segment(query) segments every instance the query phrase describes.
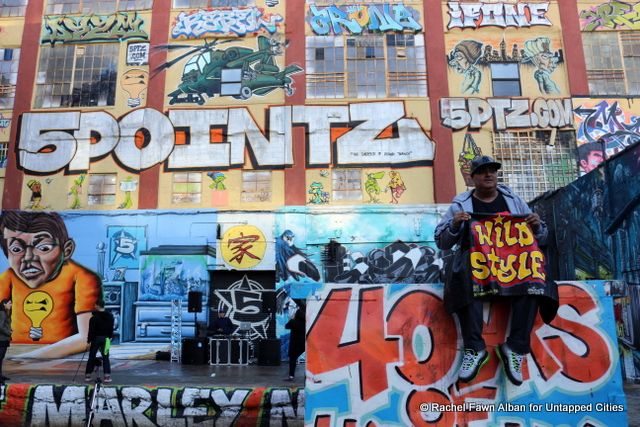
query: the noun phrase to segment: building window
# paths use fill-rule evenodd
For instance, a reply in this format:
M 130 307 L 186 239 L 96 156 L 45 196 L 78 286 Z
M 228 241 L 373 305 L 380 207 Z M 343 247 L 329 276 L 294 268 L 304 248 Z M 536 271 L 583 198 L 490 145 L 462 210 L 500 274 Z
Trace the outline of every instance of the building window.
M 173 9 L 186 8 L 198 8 L 221 7 L 253 6 L 255 5 L 255 0 L 173 0 Z
M 625 32 L 582 32 L 590 95 L 640 95 L 640 33 L 627 31 Z
M 7 158 L 8 152 L 8 142 L 1 142 L 0 145 L 0 168 L 5 168 L 7 167 L 8 157 Z
M 307 96 L 311 98 L 369 98 L 404 97 L 427 97 L 427 78 L 423 34 L 404 34 L 396 33 L 384 35 L 368 35 L 343 37 L 337 36 L 320 37 L 316 36 L 307 37 L 306 63 L 307 71 Z
M 9 109 L 13 108 L 20 54 L 20 49 L 0 49 L 0 109 Z
M 116 182 L 117 178 L 116 174 L 93 174 L 89 176 L 88 201 L 88 205 L 111 205 L 115 204 L 116 194 Z
M 115 43 L 102 44 L 49 46 L 42 46 L 38 72 L 35 102 L 35 108 L 45 108 L 87 106 L 113 106 L 115 102 L 117 68 L 119 44 Z
M 202 183 L 202 174 L 198 172 L 189 172 L 185 173 L 173 173 L 172 196 L 172 203 L 176 204 L 197 203 L 201 203 Z
M 272 175 L 271 171 L 242 171 L 242 188 L 241 201 L 249 203 L 254 202 L 270 202 L 272 198 Z
M 55 15 L 80 13 L 85 14 L 95 13 L 100 14 L 109 14 L 117 11 L 142 10 L 151 9 L 153 5 L 153 0 L 103 0 L 99 1 L 87 0 L 48 0 L 45 12 L 45 15 Z
M 334 169 L 332 172 L 332 199 L 336 201 L 343 200 L 362 200 L 361 171 L 360 169 Z
M 557 131 L 553 144 L 551 140 L 552 131 L 533 131 L 529 132 L 499 132 L 493 133 L 493 152 L 496 160 L 502 163 L 498 181 L 509 186 L 519 195 L 528 201 L 547 191 L 557 189 L 569 184 L 578 178 L 576 151 L 576 141 L 574 131 Z
M 16 17 L 25 15 L 26 7 L 29 0 L 1 0 L 0 7 L 0 16 L 7 17 Z
M 492 82 L 492 92 L 494 96 L 521 96 L 520 77 L 518 63 L 490 63 Z

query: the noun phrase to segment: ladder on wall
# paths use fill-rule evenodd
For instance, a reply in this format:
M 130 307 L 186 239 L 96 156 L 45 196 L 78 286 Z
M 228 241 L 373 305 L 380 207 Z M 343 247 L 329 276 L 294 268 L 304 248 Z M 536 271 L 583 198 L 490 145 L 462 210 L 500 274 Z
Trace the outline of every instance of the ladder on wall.
M 171 300 L 171 332 L 170 355 L 170 362 L 180 362 L 181 360 L 182 327 L 182 307 L 181 300 L 177 299 Z

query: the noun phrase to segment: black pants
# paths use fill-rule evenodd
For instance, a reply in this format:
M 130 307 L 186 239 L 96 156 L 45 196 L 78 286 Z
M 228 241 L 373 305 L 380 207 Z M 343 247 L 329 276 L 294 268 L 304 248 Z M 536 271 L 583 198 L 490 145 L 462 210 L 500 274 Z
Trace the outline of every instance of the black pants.
M 106 337 L 102 336 L 98 336 L 91 343 L 89 352 L 89 356 L 86 367 L 85 372 L 87 374 L 91 374 L 95 368 L 97 352 L 99 349 L 102 356 L 103 370 L 105 375 L 110 375 L 111 371 L 109 356 L 107 353 L 105 356 L 105 347 Z
M 535 320 L 538 309 L 538 302 L 536 297 L 526 295 L 509 297 L 508 300 L 511 304 L 511 320 L 509 336 L 506 341 L 510 349 L 519 354 L 526 354 L 530 352 L 530 336 Z M 457 312 L 460 323 L 465 349 L 471 349 L 475 351 L 479 351 L 484 350 L 486 346 L 482 337 L 483 323 L 483 300 L 475 300 Z
M 290 378 L 295 376 L 295 371 L 298 359 L 302 353 L 298 353 L 296 354 L 289 354 L 289 374 Z
M 3 360 L 6 354 L 8 347 L 8 345 L 1 345 L 1 342 L 0 345 L 0 377 L 3 375 L 2 370 L 2 368 Z

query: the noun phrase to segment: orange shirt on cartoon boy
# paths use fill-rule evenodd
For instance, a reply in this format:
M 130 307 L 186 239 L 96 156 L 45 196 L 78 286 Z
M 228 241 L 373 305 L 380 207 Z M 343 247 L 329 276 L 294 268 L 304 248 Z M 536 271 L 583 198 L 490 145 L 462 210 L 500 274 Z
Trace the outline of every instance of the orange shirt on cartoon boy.
M 20 357 L 57 358 L 84 351 L 91 311 L 101 296 L 101 281 L 95 274 L 70 259 L 76 244 L 69 238 L 63 219 L 57 213 L 10 211 L 4 211 L 0 220 L 1 245 L 11 267 L 0 276 L 0 298 L 11 298 L 13 302 L 12 324 L 14 328 L 13 343 L 47 344 Z

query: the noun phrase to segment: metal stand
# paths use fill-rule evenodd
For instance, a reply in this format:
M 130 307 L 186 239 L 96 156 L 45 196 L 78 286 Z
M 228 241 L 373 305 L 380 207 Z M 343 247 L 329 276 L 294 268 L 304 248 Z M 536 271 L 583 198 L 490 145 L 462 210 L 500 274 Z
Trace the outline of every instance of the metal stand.
M 97 375 L 91 397 L 90 406 L 90 411 L 87 420 L 86 427 L 91 427 L 93 419 L 95 415 L 96 408 L 97 402 L 97 397 L 102 387 L 102 379 L 100 375 L 100 369 L 104 362 L 100 359 L 96 366 L 95 371 Z
M 171 333 L 170 356 L 170 361 L 180 363 L 181 361 L 182 330 L 182 309 L 181 300 L 177 299 L 171 300 Z

